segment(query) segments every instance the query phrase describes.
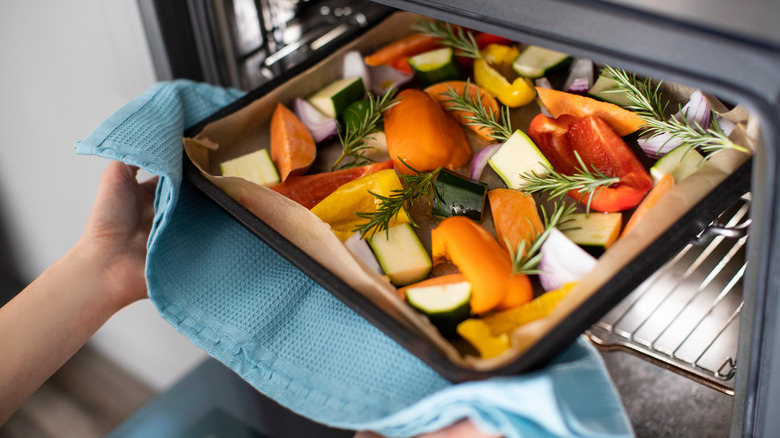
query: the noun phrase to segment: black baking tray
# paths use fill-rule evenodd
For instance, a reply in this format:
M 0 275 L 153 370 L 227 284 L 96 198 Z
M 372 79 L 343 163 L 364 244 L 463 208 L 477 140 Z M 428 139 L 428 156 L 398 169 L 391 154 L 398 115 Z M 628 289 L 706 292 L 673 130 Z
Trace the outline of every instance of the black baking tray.
M 464 368 L 452 362 L 429 341 L 420 337 L 410 329 L 394 319 L 360 293 L 349 286 L 323 266 L 204 177 L 184 153 L 183 177 L 253 234 L 333 295 L 448 380 L 454 382 L 483 379 L 494 376 L 519 374 L 542 367 L 569 345 L 580 335 L 677 253 L 696 236 L 729 205 L 750 190 L 752 161 L 750 159 L 712 191 L 654 242 L 648 250 L 640 254 L 579 306 L 577 311 L 568 316 L 565 323 L 550 331 L 509 364 L 486 371 Z M 290 70 L 284 75 L 264 84 L 186 131 L 184 136 L 193 137 L 208 124 L 239 110 L 283 84 L 287 79 L 304 71 L 326 57 L 329 53 L 320 52 Z M 332 47 L 340 47 L 339 41 L 346 42 L 361 35 L 367 28 L 346 32 Z

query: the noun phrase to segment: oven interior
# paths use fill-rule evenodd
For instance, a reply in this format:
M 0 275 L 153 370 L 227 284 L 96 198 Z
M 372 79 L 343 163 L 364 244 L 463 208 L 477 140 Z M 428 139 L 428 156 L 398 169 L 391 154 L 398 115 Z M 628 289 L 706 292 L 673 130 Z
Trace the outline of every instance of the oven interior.
M 780 34 L 761 25 L 779 6 L 749 2 L 749 12 L 728 18 L 730 9 L 700 11 L 690 2 L 648 5 L 639 1 L 535 1 L 435 2 L 383 0 L 377 3 L 366 0 L 242 0 L 162 2 L 139 0 L 159 79 L 188 78 L 249 91 L 280 75 L 319 51 L 327 51 L 339 36 L 355 28 L 370 26 L 394 8 L 402 9 L 620 67 L 648 77 L 660 77 L 697 87 L 734 102 L 744 102 L 761 120 L 764 146 L 753 159 L 750 190 L 735 205 L 724 205 L 721 217 L 709 224 L 657 272 L 647 273 L 645 281 L 585 333 L 601 349 L 638 434 L 685 433 L 701 437 L 703 420 L 714 434 L 759 434 L 773 429 L 780 420 L 766 414 L 780 404 L 780 384 L 770 371 L 780 350 L 771 344 L 779 340 L 773 310 L 778 310 L 778 300 L 768 291 L 777 290 L 778 280 L 772 259 L 775 238 L 777 157 L 780 104 Z M 676 408 L 685 409 L 685 422 L 675 427 Z

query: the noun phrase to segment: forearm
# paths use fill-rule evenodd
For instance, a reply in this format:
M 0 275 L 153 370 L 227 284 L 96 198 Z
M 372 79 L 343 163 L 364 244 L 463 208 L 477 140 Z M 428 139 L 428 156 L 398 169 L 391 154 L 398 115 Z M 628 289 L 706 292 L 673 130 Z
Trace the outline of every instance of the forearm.
M 107 293 L 100 260 L 93 260 L 82 251 L 72 250 L 46 270 L 43 274 L 0 310 L 0 368 L 0 425 L 4 423 L 23 401 L 28 397 L 81 347 L 101 325 L 123 305 L 111 293 Z

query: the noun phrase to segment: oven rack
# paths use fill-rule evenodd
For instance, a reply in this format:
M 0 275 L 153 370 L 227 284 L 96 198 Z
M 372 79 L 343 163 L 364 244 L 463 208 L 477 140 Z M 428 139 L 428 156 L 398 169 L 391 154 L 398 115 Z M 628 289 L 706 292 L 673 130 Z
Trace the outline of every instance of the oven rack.
M 750 194 L 746 194 L 661 268 L 651 276 L 586 332 L 589 340 L 602 350 L 620 350 L 635 354 L 644 359 L 733 397 L 742 299 L 743 279 L 746 268 L 745 254 L 749 216 Z

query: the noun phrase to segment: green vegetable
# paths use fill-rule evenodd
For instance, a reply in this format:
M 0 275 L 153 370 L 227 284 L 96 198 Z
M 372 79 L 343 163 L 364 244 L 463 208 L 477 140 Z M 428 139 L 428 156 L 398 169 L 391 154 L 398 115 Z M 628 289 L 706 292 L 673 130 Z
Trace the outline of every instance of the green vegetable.
M 226 176 L 239 177 L 261 185 L 272 185 L 280 182 L 280 178 L 267 149 L 262 149 L 231 160 L 221 163 L 219 167 L 222 176 Z
M 371 101 L 368 99 L 360 99 L 349 104 L 342 114 L 342 119 L 347 129 L 356 129 L 362 121 L 369 117 L 371 108 Z
M 406 300 L 414 309 L 428 317 L 432 324 L 436 326 L 446 338 L 455 335 L 457 325 L 469 317 L 470 309 L 471 286 L 467 281 L 462 282 L 431 286 L 411 287 L 406 290 Z
M 514 189 L 518 189 L 522 186 L 524 182 L 520 175 L 529 174 L 534 174 L 540 176 L 547 175 L 552 166 L 530 138 L 520 130 L 516 130 L 494 155 L 489 159 L 488 163 L 504 182 L 508 188 Z
M 694 149 L 686 145 L 682 145 L 673 149 L 662 157 L 651 167 L 650 173 L 656 183 L 665 173 L 671 173 L 674 178 L 676 184 L 697 170 L 700 165 L 704 162 L 704 157 Z
M 600 75 L 588 91 L 589 96 L 603 101 L 615 104 L 622 107 L 627 107 L 631 105 L 632 101 L 627 96 L 625 91 L 619 88 L 615 80 L 608 75 Z
M 571 59 L 568 54 L 563 53 L 536 46 L 528 46 L 517 56 L 512 65 L 513 69 L 519 76 L 530 78 L 539 78 L 545 75 L 548 71 L 565 66 Z
M 383 270 L 393 284 L 399 286 L 410 284 L 423 280 L 428 274 L 432 267 L 432 261 L 409 223 L 405 223 L 388 228 L 385 232 L 376 233 L 367 239 Z
M 331 83 L 308 98 L 307 101 L 325 115 L 331 118 L 338 118 L 347 107 L 351 103 L 362 98 L 365 94 L 365 89 L 362 78 L 358 77 L 339 79 Z
M 566 224 L 561 231 L 571 240 L 595 257 L 598 257 L 606 251 L 619 237 L 622 225 L 622 213 L 576 213 L 568 215 Z
M 443 81 L 461 79 L 463 74 L 452 49 L 447 47 L 423 53 L 412 57 L 408 61 L 413 73 L 423 87 L 426 87 Z
M 486 183 L 466 179 L 447 169 L 442 169 L 435 182 L 433 188 L 434 194 L 432 206 L 432 216 L 447 217 L 457 215 L 463 215 L 479 222 L 482 221 L 488 187 Z

